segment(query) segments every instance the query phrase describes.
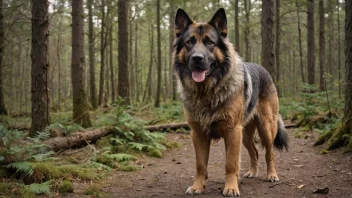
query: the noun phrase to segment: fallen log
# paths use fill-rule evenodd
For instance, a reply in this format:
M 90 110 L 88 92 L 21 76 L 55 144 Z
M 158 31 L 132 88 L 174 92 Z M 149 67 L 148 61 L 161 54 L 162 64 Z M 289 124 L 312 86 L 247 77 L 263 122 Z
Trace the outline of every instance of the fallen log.
M 72 135 L 64 137 L 57 137 L 46 140 L 42 143 L 44 143 L 51 147 L 55 151 L 67 149 L 78 147 L 80 147 L 83 145 L 87 145 L 87 144 L 92 142 L 93 143 L 100 139 L 101 138 L 117 131 L 115 127 L 104 127 L 102 128 L 96 129 L 91 131 L 87 131 L 74 133 Z
M 181 128 L 189 129 L 190 128 L 187 122 L 182 122 L 184 123 L 174 123 L 170 124 L 156 125 L 151 125 L 146 127 L 147 130 L 150 131 L 162 131 L 167 129 L 174 130 Z

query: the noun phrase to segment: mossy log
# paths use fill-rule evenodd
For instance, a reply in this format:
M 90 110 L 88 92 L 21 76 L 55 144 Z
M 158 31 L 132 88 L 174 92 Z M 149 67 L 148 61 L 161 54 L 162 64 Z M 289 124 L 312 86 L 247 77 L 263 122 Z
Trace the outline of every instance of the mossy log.
M 106 136 L 112 133 L 117 132 L 117 129 L 114 127 L 105 127 L 97 129 L 90 131 L 78 132 L 66 137 L 57 137 L 46 140 L 43 142 L 53 148 L 56 151 L 60 150 L 73 148 L 78 147 L 80 147 L 87 144 L 91 142 L 95 142 L 102 137 Z

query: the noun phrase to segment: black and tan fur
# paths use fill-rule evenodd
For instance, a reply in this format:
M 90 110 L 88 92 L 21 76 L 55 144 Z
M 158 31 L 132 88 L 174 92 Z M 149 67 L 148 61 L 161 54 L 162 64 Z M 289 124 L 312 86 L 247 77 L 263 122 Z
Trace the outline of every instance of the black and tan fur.
M 196 157 L 197 176 L 192 186 L 187 189 L 186 194 L 198 194 L 204 191 L 207 174 L 207 167 L 211 140 L 223 138 L 225 143 L 226 155 L 226 178 L 223 196 L 236 196 L 240 194 L 238 189 L 241 143 L 247 148 L 250 156 L 251 166 L 244 176 L 249 178 L 257 176 L 258 168 L 258 152 L 254 143 L 254 136 L 256 129 L 266 150 L 265 158 L 267 165 L 267 180 L 272 181 L 279 181 L 274 165 L 273 145 L 280 149 L 287 148 L 287 136 L 281 118 L 278 113 L 279 108 L 277 91 L 268 72 L 261 66 L 251 63 L 245 63 L 237 54 L 227 38 L 227 24 L 225 10 L 220 8 L 208 23 L 194 23 L 183 10 L 178 9 L 175 20 L 175 38 L 174 67 L 179 83 L 178 90 L 184 105 L 185 116 L 192 130 L 192 136 Z

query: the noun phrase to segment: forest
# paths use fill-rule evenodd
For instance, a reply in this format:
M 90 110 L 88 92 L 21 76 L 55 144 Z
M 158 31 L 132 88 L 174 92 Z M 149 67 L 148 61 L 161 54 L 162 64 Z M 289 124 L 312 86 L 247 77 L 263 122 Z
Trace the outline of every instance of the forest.
M 38 196 L 79 197 L 85 195 L 89 197 L 182 197 L 195 172 L 195 160 L 189 127 L 184 116 L 184 107 L 178 91 L 178 82 L 174 66 L 176 45 L 175 18 L 178 9 L 182 7 L 193 21 L 208 23 L 218 8 L 224 8 L 227 16 L 227 38 L 243 61 L 256 63 L 263 66 L 270 74 L 279 95 L 280 110 L 290 139 L 288 152 L 275 151 L 275 157 L 281 179 L 277 184 L 255 180 L 241 180 L 241 195 L 259 197 L 291 196 L 310 197 L 314 194 L 327 194 L 332 197 L 347 197 L 352 195 L 352 71 L 352 1 L 344 0 L 122 0 L 0 0 L 0 197 L 34 197 Z M 222 177 L 224 164 L 224 144 L 220 140 L 211 150 L 209 165 L 213 169 L 205 197 L 217 197 L 223 185 Z M 248 155 L 244 148 L 241 169 L 249 164 Z M 265 164 L 260 163 L 261 169 L 265 169 Z M 255 138 L 259 149 L 260 140 Z M 223 156 L 220 160 L 215 156 Z

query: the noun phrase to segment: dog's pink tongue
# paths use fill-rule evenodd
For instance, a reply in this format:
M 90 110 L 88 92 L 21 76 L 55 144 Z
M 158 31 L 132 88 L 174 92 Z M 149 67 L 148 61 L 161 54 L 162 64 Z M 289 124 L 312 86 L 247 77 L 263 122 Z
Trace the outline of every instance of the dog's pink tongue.
M 206 71 L 204 70 L 202 71 L 192 71 L 192 77 L 195 82 L 200 82 L 204 81 L 205 77 L 205 75 Z

